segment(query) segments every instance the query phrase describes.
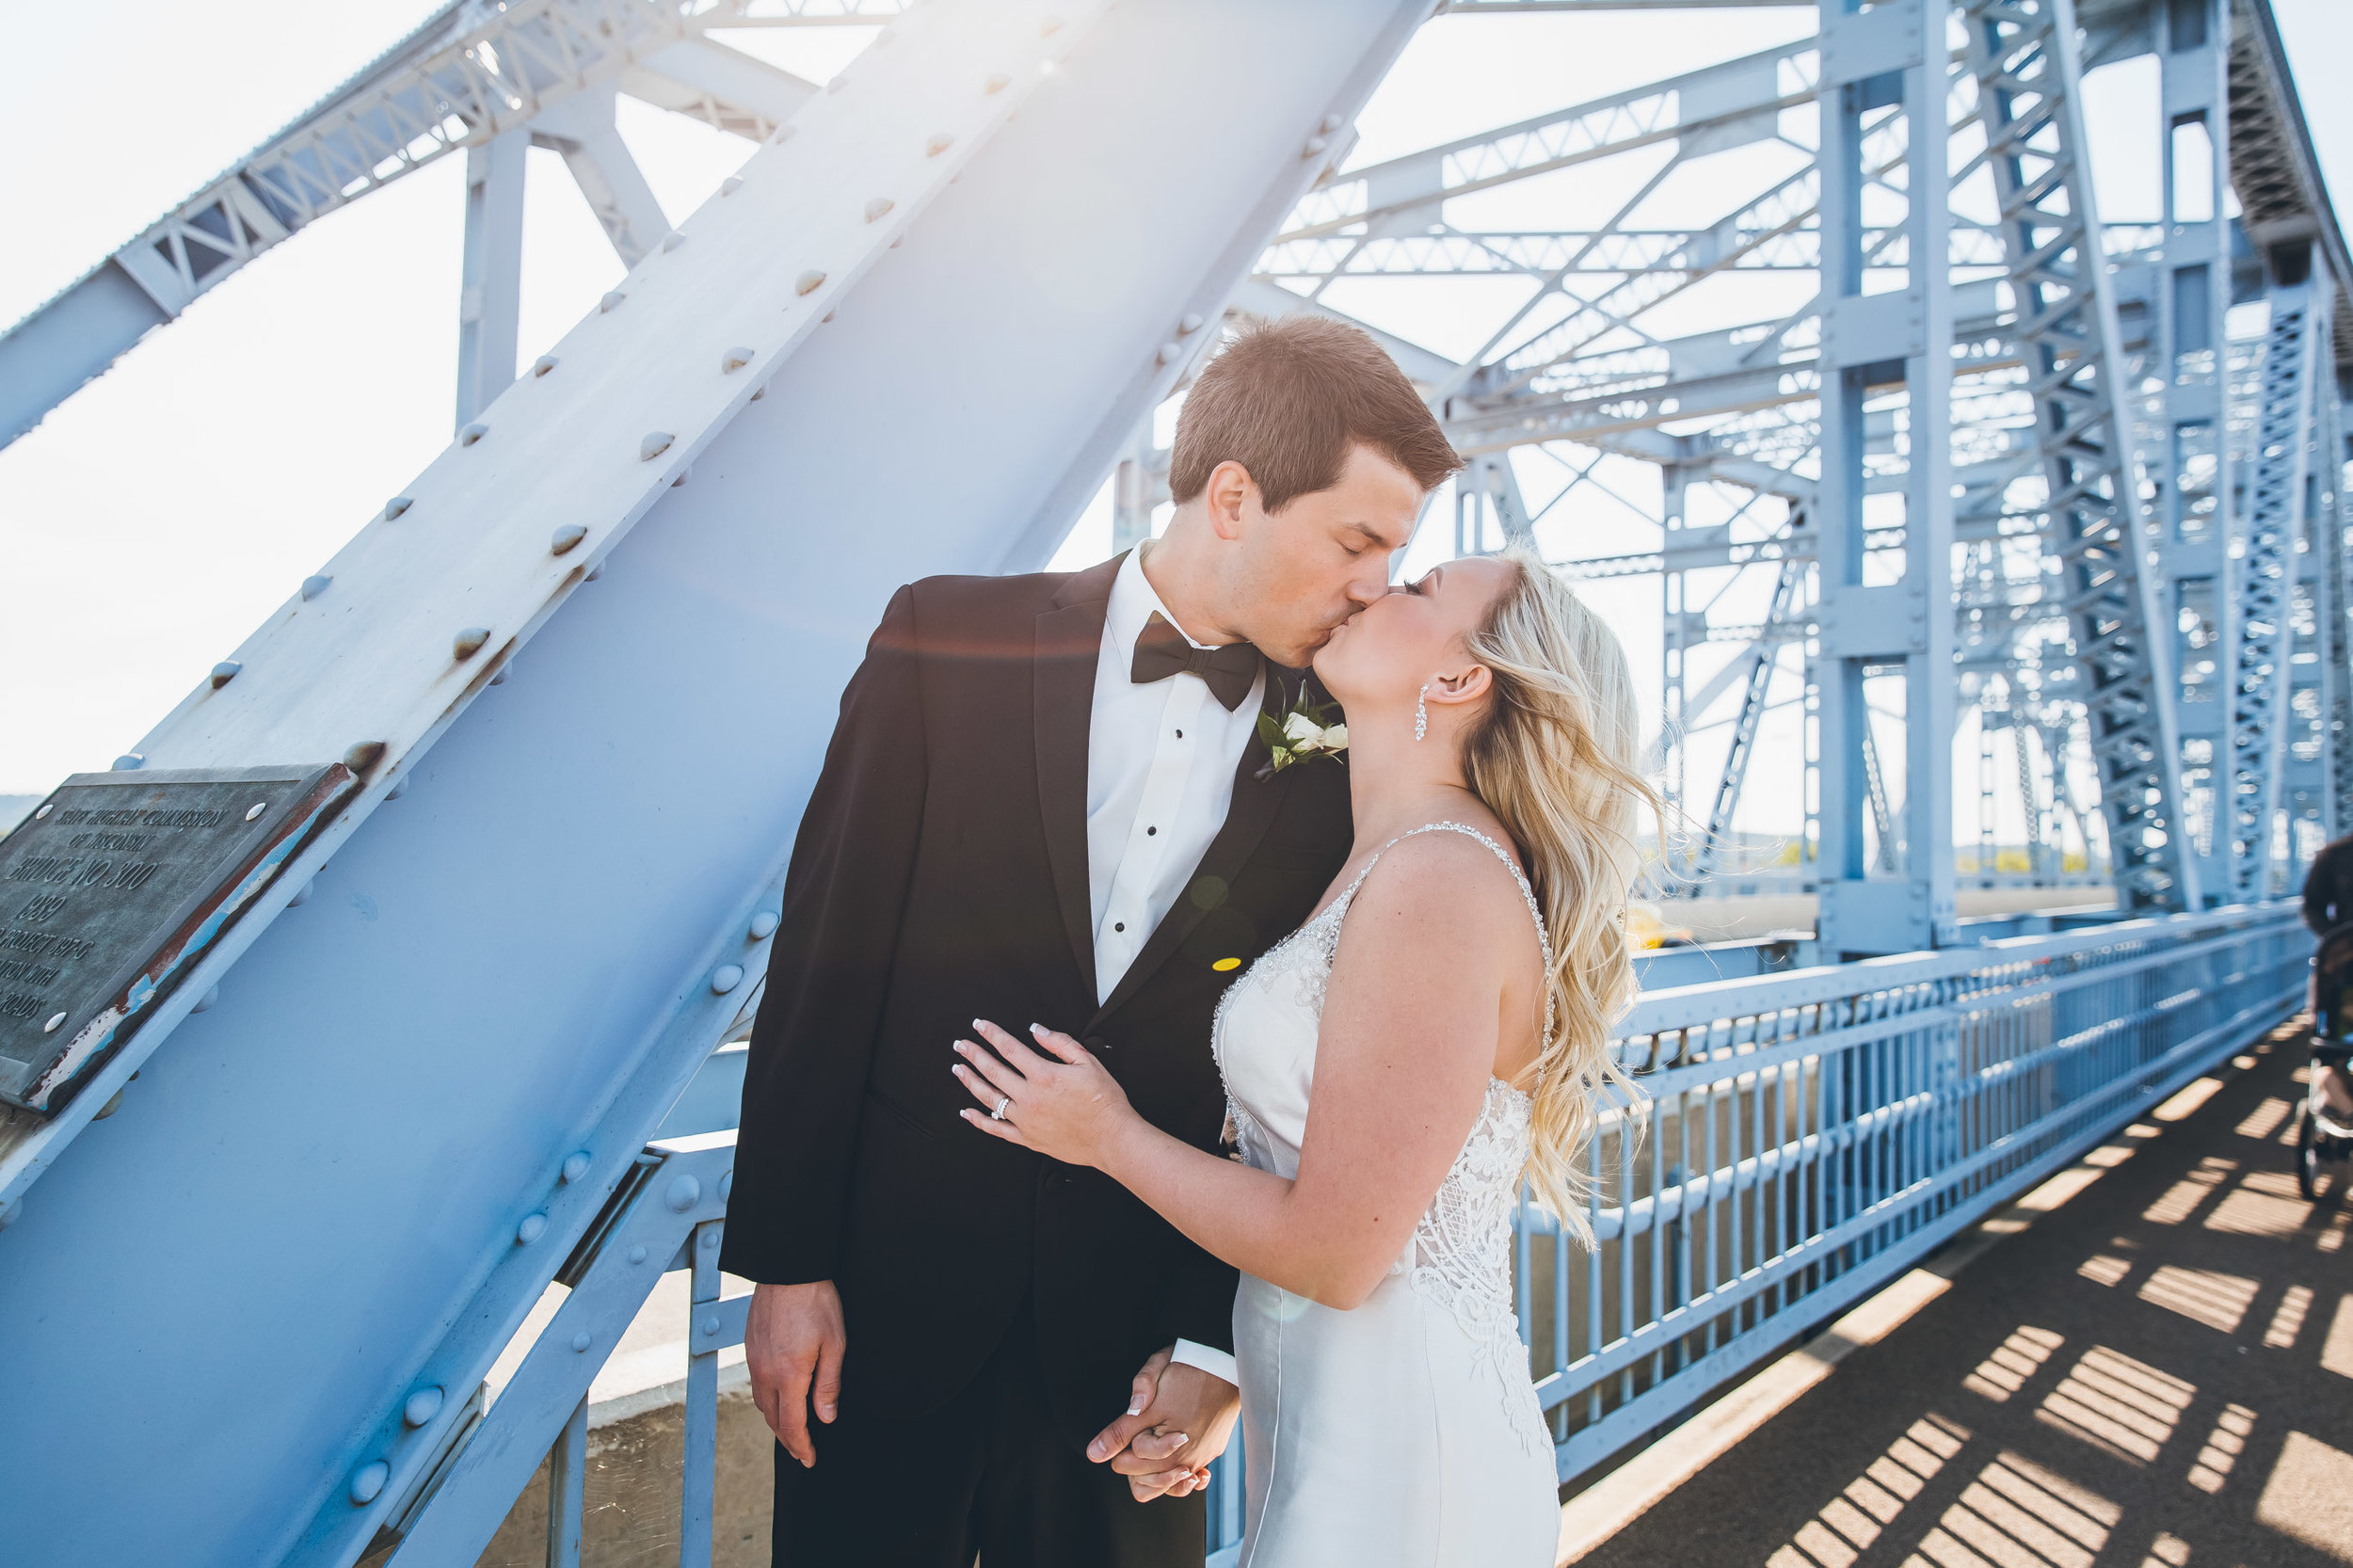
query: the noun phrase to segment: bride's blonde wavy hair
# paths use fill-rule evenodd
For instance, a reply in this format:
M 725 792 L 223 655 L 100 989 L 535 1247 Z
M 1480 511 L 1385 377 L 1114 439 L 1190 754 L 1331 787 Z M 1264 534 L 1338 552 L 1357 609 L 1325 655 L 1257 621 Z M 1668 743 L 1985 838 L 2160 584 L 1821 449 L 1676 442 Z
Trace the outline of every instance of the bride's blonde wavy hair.
M 1659 798 L 1640 771 L 1639 710 L 1624 650 L 1614 634 L 1538 556 L 1517 548 L 1500 556 L 1517 571 L 1482 628 L 1467 639 L 1470 653 L 1492 672 L 1492 696 L 1460 748 L 1467 783 L 1505 827 L 1525 856 L 1552 952 L 1545 982 L 1551 1019 L 1534 1066 L 1531 1150 L 1524 1176 L 1537 1197 L 1580 1242 L 1593 1242 L 1586 1206 L 1593 1188 L 1580 1162 L 1601 1122 L 1603 1097 L 1613 1091 L 1629 1107 L 1642 1096 L 1608 1049 L 1613 1027 L 1637 994 L 1625 922 L 1629 888 L 1641 867 L 1637 808 L 1647 803 L 1657 822 Z

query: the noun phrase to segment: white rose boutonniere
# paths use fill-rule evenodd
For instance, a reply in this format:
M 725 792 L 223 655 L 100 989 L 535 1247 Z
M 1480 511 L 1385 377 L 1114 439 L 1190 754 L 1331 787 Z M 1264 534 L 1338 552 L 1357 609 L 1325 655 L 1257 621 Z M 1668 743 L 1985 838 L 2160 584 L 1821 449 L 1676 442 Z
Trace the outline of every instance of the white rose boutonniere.
M 1322 756 L 1339 760 L 1349 743 L 1346 725 L 1338 720 L 1337 705 L 1310 703 L 1304 687 L 1279 718 L 1262 712 L 1257 720 L 1257 733 L 1268 747 L 1271 759 L 1257 774 L 1262 780 L 1289 766 Z

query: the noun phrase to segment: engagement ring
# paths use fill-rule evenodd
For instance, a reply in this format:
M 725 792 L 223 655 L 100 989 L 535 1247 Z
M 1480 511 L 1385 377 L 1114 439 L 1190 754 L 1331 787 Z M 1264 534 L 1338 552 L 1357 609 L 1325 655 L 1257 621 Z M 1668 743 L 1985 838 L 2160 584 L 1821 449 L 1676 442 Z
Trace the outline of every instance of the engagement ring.
M 1009 1096 L 1000 1096 L 1000 1100 L 990 1113 L 990 1120 L 1003 1121 L 1005 1117 L 1005 1111 L 1010 1102 Z

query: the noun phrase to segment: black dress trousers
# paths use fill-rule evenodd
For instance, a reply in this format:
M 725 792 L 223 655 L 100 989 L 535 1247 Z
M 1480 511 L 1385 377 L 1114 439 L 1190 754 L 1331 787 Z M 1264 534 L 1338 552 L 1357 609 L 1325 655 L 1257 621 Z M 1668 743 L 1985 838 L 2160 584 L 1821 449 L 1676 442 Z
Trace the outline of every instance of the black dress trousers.
M 776 1448 L 773 1568 L 1199 1568 L 1206 1555 L 1206 1514 L 1203 1496 L 1138 1502 L 1110 1463 L 1093 1464 L 1059 1431 L 1044 1398 L 1033 1316 L 1025 1306 L 979 1374 L 945 1405 L 917 1418 L 872 1417 L 861 1421 L 846 1399 L 836 1423 L 814 1425 L 818 1464 L 805 1469 L 779 1443 Z

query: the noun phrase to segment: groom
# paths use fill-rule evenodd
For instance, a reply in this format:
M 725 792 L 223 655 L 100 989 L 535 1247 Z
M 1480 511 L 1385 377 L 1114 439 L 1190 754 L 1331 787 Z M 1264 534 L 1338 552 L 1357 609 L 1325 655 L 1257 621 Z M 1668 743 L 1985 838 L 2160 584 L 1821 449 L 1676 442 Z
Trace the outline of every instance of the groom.
M 1219 1143 L 1225 1101 L 1209 1046 L 1214 1005 L 1238 970 L 1305 920 L 1352 844 L 1346 769 L 1327 757 L 1268 773 L 1257 716 L 1286 714 L 1312 691 L 1303 668 L 1337 625 L 1382 595 L 1427 493 L 1460 465 L 1430 413 L 1385 352 L 1356 328 L 1305 315 L 1246 331 L 1203 370 L 1181 410 L 1170 475 L 1176 516 L 1153 545 L 1076 574 L 927 579 L 897 591 L 855 677 L 797 837 L 751 1049 L 721 1266 L 756 1282 L 745 1349 L 756 1402 L 777 1437 L 774 1561 L 781 1568 L 1200 1568 L 1206 1538 L 1201 1500 L 1145 1502 L 1222 1449 L 1237 1411 L 1230 1320 L 1237 1276 L 1097 1172 L 1062 1166 L 963 1126 L 950 1045 L 978 1016 L 1070 1027 L 1104 1062 L 1143 1116 L 1206 1149 Z

